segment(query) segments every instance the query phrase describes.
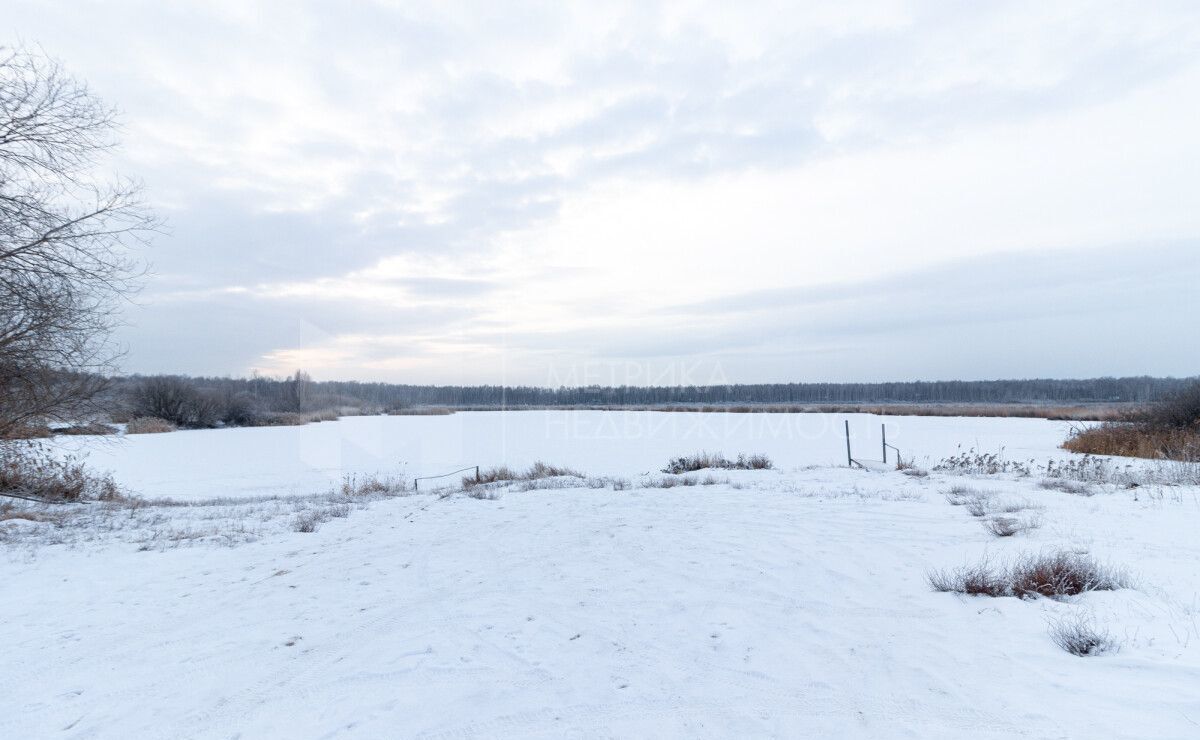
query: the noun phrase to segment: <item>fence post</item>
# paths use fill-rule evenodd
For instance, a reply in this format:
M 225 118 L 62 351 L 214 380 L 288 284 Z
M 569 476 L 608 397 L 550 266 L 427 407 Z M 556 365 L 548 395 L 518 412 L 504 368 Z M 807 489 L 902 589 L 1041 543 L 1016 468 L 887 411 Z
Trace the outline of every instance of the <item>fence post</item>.
M 887 453 L 886 430 L 886 424 L 881 424 L 882 442 L 882 456 L 883 462 L 886 466 L 887 460 Z
M 475 479 L 476 483 L 480 483 L 481 481 L 480 470 L 478 465 L 476 466 L 475 467 Z
M 848 420 L 845 420 L 846 450 L 847 448 L 847 463 L 848 467 L 852 467 L 853 463 L 851 448 L 849 428 L 849 424 Z

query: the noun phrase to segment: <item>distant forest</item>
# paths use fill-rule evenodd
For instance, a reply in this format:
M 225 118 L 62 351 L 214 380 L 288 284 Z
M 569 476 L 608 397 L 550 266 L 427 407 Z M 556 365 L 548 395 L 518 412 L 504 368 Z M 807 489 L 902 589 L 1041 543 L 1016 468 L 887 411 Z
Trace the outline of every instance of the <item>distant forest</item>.
M 1145 403 L 1180 389 L 1195 379 L 1141 377 L 1078 379 L 1051 379 L 858 383 L 796 383 L 689 386 L 608 387 L 602 386 L 547 388 L 528 386 L 430 386 L 348 381 L 315 381 L 302 372 L 285 379 L 258 377 L 244 379 L 171 376 L 173 380 L 202 392 L 253 400 L 264 408 L 299 410 L 358 405 L 382 411 L 424 407 L 530 407 L 764 404 L 1034 404 Z M 151 378 L 140 376 L 117 378 L 115 391 L 135 392 Z

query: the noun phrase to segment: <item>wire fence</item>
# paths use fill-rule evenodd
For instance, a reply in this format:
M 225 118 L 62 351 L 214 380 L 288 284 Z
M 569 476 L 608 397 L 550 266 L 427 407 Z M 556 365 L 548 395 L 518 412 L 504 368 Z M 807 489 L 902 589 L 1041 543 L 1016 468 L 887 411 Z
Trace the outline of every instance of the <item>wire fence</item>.
M 448 477 L 472 470 L 475 470 L 475 478 L 477 482 L 480 478 L 480 470 L 478 465 L 470 466 L 444 474 L 414 478 L 414 491 L 419 491 L 419 482 L 425 480 L 433 480 Z

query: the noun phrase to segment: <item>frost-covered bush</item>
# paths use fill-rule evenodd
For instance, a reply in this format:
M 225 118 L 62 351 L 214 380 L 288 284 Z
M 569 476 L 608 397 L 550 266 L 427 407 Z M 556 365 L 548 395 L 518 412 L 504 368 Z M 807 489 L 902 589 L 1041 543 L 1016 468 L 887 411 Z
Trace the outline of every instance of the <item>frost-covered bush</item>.
M 156 417 L 138 417 L 129 421 L 126 426 L 126 434 L 141 434 L 164 433 L 176 431 L 177 427 L 172 423 L 164 419 Z
M 1097 628 L 1087 617 L 1080 615 L 1051 622 L 1048 631 L 1053 642 L 1067 652 L 1080 657 L 1094 656 L 1119 650 L 1119 644 L 1108 631 Z
M 79 461 L 71 457 L 61 459 L 53 457 L 36 443 L 0 442 L 0 492 L 18 497 L 47 501 L 71 502 L 80 501 L 112 501 L 122 497 L 122 492 L 110 476 L 92 473 Z
M 977 564 L 946 571 L 931 571 L 926 578 L 935 591 L 986 595 L 995 597 L 1012 596 L 1027 598 L 1039 596 L 1054 597 L 1071 596 L 1095 590 L 1116 590 L 1129 587 L 1129 580 L 1123 572 L 1097 563 L 1094 559 L 1082 554 L 1060 551 L 1022 556 L 1011 564 L 994 566 L 986 559 Z
M 1031 463 L 1003 459 L 1003 449 L 998 453 L 980 453 L 972 448 L 968 450 L 944 459 L 933 467 L 933 471 L 964 475 L 983 475 L 1014 474 L 1020 476 L 1028 476 L 1031 472 Z
M 674 475 L 706 469 L 731 469 L 748 470 L 771 469 L 774 465 L 767 456 L 760 454 L 745 455 L 740 453 L 735 460 L 729 460 L 720 453 L 712 454 L 703 451 L 689 456 L 682 456 L 671 460 L 661 472 Z

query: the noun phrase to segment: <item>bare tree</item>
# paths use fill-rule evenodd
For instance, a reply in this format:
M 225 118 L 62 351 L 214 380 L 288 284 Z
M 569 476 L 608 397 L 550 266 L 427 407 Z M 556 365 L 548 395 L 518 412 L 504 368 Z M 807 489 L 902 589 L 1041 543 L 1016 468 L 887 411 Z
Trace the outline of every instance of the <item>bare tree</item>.
M 97 177 L 100 157 L 115 145 L 115 113 L 51 59 L 29 50 L 0 48 L 0 437 L 33 420 L 71 419 L 87 411 L 120 353 L 111 338 L 121 300 L 135 291 L 141 271 L 131 251 L 154 230 L 154 218 L 140 201 L 137 183 Z

